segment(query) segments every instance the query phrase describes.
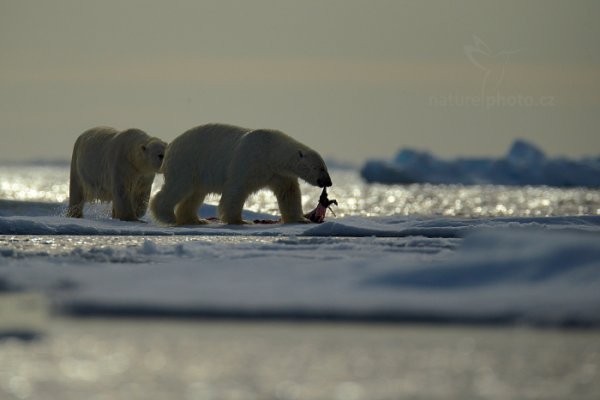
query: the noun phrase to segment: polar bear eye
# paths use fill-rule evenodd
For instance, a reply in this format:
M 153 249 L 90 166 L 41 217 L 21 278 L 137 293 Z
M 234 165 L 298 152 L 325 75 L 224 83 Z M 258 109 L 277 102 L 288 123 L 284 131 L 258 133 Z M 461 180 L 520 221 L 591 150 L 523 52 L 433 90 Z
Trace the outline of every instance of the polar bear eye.
M 163 160 L 164 156 L 163 154 L 159 154 L 158 157 L 160 160 Z

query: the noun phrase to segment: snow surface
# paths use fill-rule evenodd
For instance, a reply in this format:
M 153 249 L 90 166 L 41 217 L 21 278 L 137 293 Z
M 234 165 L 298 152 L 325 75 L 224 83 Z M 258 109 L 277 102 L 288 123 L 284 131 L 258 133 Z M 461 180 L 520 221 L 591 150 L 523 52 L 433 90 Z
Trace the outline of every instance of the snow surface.
M 412 183 L 423 182 L 439 184 L 490 184 L 513 185 L 542 185 L 568 187 L 600 187 L 600 157 L 575 160 L 563 158 L 548 158 L 537 146 L 522 140 L 516 140 L 504 158 L 497 159 L 481 158 L 460 158 L 453 160 L 441 159 L 427 152 L 410 149 L 400 150 L 393 161 L 379 160 L 370 160 L 362 167 L 361 174 L 367 182 L 394 183 Z
M 330 219 L 323 224 L 257 225 L 234 227 L 219 224 L 197 227 L 159 227 L 150 222 L 143 224 L 100 219 L 69 219 L 58 216 L 2 216 L 0 220 L 0 235 L 53 235 L 50 240 L 85 235 L 98 236 L 98 246 L 87 248 L 81 246 L 60 254 L 51 254 L 40 248 L 32 252 L 18 251 L 5 240 L 0 246 L 0 291 L 31 291 L 45 293 L 59 312 L 83 315 L 264 318 L 499 323 L 517 323 L 598 326 L 600 319 L 600 217 L 506 218 L 474 219 L 385 217 L 373 218 L 353 217 Z M 99 235 L 147 235 L 135 246 L 104 245 Z M 179 242 L 168 242 L 165 238 L 182 238 Z

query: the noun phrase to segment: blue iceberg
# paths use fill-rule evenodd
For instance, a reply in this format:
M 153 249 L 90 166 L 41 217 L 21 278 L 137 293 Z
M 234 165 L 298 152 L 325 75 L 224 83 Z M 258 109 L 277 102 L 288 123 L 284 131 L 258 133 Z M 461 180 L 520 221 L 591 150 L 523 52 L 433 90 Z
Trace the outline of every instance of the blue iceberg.
M 496 159 L 488 158 L 459 158 L 452 160 L 445 160 L 437 157 L 428 152 L 411 149 L 401 149 L 392 161 L 378 160 L 368 160 L 361 170 L 361 175 L 366 181 L 388 184 L 427 183 L 440 184 L 463 184 L 540 185 L 567 187 L 600 187 L 600 157 L 590 157 L 577 160 L 562 158 L 549 158 L 533 144 L 522 140 L 516 140 L 505 157 Z

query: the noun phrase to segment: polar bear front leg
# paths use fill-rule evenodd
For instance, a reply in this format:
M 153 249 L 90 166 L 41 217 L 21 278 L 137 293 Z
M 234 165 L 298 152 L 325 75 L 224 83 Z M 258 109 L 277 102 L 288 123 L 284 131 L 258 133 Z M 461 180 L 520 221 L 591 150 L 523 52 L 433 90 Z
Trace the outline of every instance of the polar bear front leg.
M 124 221 L 139 221 L 133 209 L 132 203 L 126 194 L 118 194 L 113 196 L 113 218 L 118 219 Z
M 146 179 L 139 183 L 137 190 L 135 192 L 133 200 L 134 212 L 137 219 L 142 218 L 146 214 L 148 207 L 151 190 L 153 179 L 154 178 L 150 179 Z
M 309 223 L 310 221 L 303 214 L 301 200 L 301 193 L 297 178 L 292 178 L 279 176 L 273 178 L 269 186 L 275 195 L 277 199 L 282 221 L 284 223 Z
M 135 213 L 132 199 L 127 186 L 121 179 L 115 178 L 113 182 L 112 194 L 113 210 L 113 218 L 125 221 L 139 221 Z

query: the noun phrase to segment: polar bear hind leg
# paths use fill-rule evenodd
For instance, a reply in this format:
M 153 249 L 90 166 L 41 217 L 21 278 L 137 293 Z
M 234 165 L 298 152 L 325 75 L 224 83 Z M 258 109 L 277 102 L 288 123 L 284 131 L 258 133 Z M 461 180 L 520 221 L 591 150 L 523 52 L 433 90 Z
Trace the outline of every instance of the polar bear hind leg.
M 83 218 L 83 211 L 85 200 L 85 193 L 80 181 L 78 177 L 71 177 L 70 181 L 69 198 L 69 204 L 67 212 L 67 217 L 78 218 Z
M 225 189 L 222 194 L 218 208 L 219 216 L 222 221 L 228 224 L 252 224 L 251 221 L 242 220 L 242 212 L 245 201 L 252 192 L 252 190 L 246 190 L 242 187 L 238 185 L 225 185 Z
M 67 212 L 67 217 L 78 218 L 83 218 L 83 211 L 85 200 L 85 189 L 77 170 L 77 163 L 76 152 L 74 151 L 71 163 L 70 172 L 69 195 L 69 204 Z
M 175 205 L 181 201 L 180 193 L 175 186 L 165 182 L 161 189 L 155 194 L 150 203 L 150 209 L 154 219 L 161 223 L 169 225 L 176 225 L 176 217 L 174 211 Z
M 189 194 L 177 205 L 175 213 L 176 225 L 189 225 L 208 224 L 207 220 L 199 218 L 197 213 L 200 206 L 203 202 L 206 195 L 202 190 L 196 189 Z

